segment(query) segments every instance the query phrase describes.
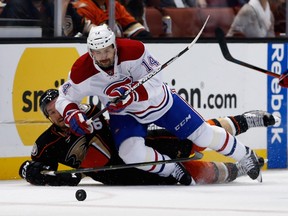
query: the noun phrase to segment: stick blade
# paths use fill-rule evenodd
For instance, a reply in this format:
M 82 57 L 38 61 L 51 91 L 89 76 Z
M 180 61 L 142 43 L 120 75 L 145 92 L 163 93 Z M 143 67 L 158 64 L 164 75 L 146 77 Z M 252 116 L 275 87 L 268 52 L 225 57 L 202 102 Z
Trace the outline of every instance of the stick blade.
M 288 73 L 286 70 L 286 72 L 282 74 L 279 78 L 279 84 L 281 87 L 288 88 Z

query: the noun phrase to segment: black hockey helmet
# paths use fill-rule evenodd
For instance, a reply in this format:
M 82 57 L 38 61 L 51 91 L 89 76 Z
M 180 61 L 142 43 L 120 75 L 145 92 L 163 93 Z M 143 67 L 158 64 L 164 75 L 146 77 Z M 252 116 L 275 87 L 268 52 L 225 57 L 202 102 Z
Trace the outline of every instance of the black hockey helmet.
M 44 115 L 48 118 L 49 116 L 47 112 L 46 107 L 50 102 L 59 96 L 59 93 L 57 89 L 48 89 L 48 90 L 44 92 L 40 98 L 39 105 L 40 103 L 40 108 Z

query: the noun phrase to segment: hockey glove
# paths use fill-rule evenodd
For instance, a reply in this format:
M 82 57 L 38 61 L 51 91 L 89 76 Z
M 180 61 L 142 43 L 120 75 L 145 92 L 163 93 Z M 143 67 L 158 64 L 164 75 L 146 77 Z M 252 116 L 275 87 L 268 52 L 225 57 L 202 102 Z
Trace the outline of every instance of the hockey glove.
M 61 186 L 74 186 L 78 185 L 82 178 L 81 174 L 76 174 L 64 173 L 52 175 L 45 175 L 41 173 L 41 171 L 48 170 L 52 170 L 50 166 L 45 165 L 41 162 L 38 162 L 26 160 L 21 166 L 19 171 L 19 175 L 24 179 L 31 184 L 36 185 L 40 185 Z
M 79 110 L 73 109 L 75 110 L 71 110 L 66 113 L 66 116 L 64 120 L 66 125 L 69 126 L 73 134 L 74 134 L 77 136 L 82 136 L 86 134 L 89 134 L 93 133 L 94 128 L 93 128 L 92 124 L 88 124 L 86 123 L 87 119 L 86 114 L 82 112 Z
M 51 166 L 47 166 L 39 162 L 32 161 L 26 160 L 21 166 L 19 172 L 20 177 L 24 179 L 31 184 L 36 185 L 45 185 L 47 184 L 46 180 L 45 175 L 41 174 L 41 171 L 46 170 L 51 170 L 50 167 Z
M 126 96 L 124 98 L 123 96 L 127 90 L 128 91 L 131 87 L 129 85 L 125 85 L 112 90 L 111 92 L 108 96 L 110 100 L 110 102 L 106 105 L 109 112 L 119 112 L 121 111 L 131 104 L 134 100 L 134 92 L 132 92 Z

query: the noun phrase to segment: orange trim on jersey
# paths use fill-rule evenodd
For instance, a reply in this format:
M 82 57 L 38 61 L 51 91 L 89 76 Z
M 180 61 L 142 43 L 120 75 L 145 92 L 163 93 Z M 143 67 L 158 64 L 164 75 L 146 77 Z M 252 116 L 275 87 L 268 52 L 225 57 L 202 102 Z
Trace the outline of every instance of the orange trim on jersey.
M 215 126 L 216 125 L 214 121 L 211 119 L 210 119 L 206 121 L 208 124 Z
M 34 158 L 40 158 L 45 150 L 50 146 L 58 142 L 60 138 L 61 139 L 63 138 L 61 137 L 58 138 L 52 142 L 49 143 L 45 145 L 45 146 L 36 156 L 34 155 L 30 156 L 32 157 L 32 160 L 34 160 Z
M 234 117 L 230 116 L 229 118 L 231 119 L 234 124 L 235 127 L 237 127 L 236 132 L 236 134 L 239 134 L 241 130 L 240 126 Z

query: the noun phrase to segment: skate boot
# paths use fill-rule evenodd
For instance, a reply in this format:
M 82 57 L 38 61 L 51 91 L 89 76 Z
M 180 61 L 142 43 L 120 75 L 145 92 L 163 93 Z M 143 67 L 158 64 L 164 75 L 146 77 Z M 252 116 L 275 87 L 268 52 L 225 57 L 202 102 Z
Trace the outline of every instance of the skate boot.
M 253 111 L 249 111 L 242 114 L 245 118 L 247 122 L 249 128 L 254 127 L 266 127 L 271 126 L 280 121 L 280 118 L 265 111 L 259 110 L 251 110 Z
M 174 165 L 176 165 L 174 170 L 171 174 L 180 184 L 185 185 L 194 185 L 196 184 L 194 180 L 181 163 L 177 163 Z
M 247 175 L 247 174 L 243 166 L 238 162 L 236 163 L 237 171 L 237 177 L 239 177 Z M 262 157 L 258 157 L 258 161 L 260 168 L 260 169 L 264 166 L 265 162 L 264 158 Z
M 242 167 L 245 174 L 246 173 L 252 180 L 257 179 L 260 173 L 260 168 L 261 168 L 259 163 L 258 158 L 254 152 L 254 151 L 247 147 L 246 148 L 246 154 L 243 159 L 240 160 L 239 163 Z

